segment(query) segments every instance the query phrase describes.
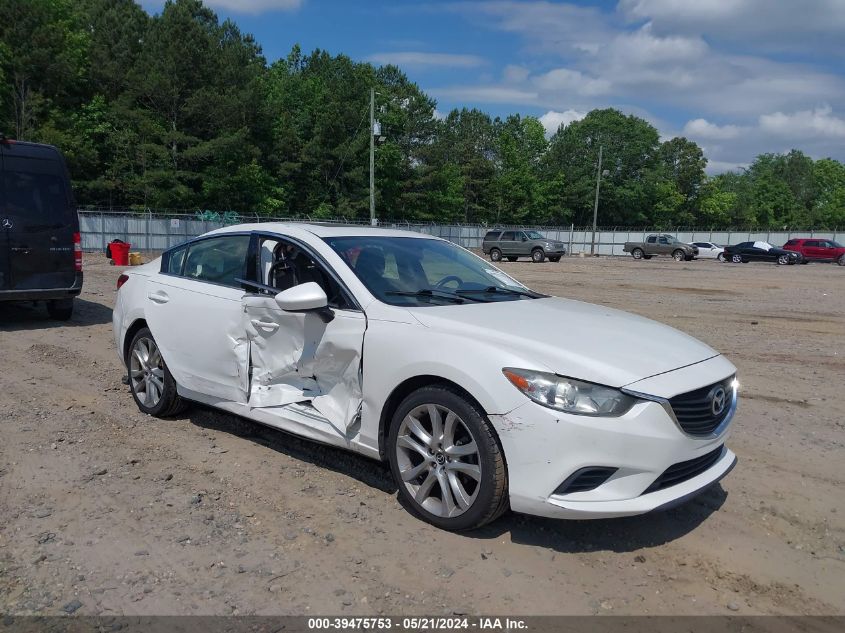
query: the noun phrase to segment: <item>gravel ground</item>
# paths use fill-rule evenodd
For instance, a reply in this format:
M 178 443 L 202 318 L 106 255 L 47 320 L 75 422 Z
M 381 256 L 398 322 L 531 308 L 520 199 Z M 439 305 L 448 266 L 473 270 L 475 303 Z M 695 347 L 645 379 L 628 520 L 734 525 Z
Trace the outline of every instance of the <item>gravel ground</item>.
M 843 445 L 845 365 L 845 269 L 824 263 L 804 266 L 569 258 L 557 264 L 503 263 L 507 271 L 537 290 L 629 310 L 678 327 L 725 353 L 739 368 L 741 403 L 730 442 L 740 464 L 721 484 L 679 509 L 646 517 L 590 522 L 559 522 L 510 514 L 471 534 L 447 534 L 414 519 L 400 506 L 387 467 L 358 456 L 319 446 L 198 405 L 172 421 L 141 416 L 121 380 L 122 369 L 114 353 L 110 318 L 117 270 L 96 254 L 86 256 L 86 285 L 73 320 L 65 325 L 49 321 L 43 307 L 0 305 L 0 613 L 15 614 L 490 614 L 845 614 L 845 511 L 843 489 Z

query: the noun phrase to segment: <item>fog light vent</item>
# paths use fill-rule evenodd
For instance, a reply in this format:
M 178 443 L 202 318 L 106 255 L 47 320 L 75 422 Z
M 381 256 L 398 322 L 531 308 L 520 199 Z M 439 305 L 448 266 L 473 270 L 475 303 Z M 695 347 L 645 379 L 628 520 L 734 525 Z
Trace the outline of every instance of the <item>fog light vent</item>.
M 582 468 L 571 475 L 553 492 L 558 495 L 589 491 L 598 487 L 607 481 L 617 470 L 616 468 L 595 466 Z

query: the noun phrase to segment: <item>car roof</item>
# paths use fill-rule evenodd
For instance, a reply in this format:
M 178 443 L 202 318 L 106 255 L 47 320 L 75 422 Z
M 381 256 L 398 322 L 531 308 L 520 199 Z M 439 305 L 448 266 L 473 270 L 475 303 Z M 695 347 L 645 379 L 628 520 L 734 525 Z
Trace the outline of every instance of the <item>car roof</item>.
M 53 145 L 14 140 L 3 137 L 0 141 L 0 145 L 7 151 L 14 152 L 14 155 L 39 158 L 57 158 L 61 156 L 59 150 Z
M 435 236 L 411 231 L 355 225 L 265 222 L 267 223 L 256 223 L 232 225 L 215 230 L 210 232 L 216 234 L 221 233 L 245 231 L 260 231 L 300 237 L 304 233 L 310 233 L 320 238 L 343 237 L 394 237 L 424 239 L 442 239 Z

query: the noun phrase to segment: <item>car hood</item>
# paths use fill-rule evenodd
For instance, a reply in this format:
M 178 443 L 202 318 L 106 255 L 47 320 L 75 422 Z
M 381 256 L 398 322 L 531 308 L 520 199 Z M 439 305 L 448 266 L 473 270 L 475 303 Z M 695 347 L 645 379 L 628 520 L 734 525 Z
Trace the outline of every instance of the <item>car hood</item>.
M 523 358 L 538 370 L 542 366 L 558 374 L 616 387 L 621 387 L 645 378 L 700 362 L 719 354 L 705 344 L 673 328 L 649 319 L 607 307 L 556 297 L 409 309 L 424 326 L 437 330 L 488 342 Z

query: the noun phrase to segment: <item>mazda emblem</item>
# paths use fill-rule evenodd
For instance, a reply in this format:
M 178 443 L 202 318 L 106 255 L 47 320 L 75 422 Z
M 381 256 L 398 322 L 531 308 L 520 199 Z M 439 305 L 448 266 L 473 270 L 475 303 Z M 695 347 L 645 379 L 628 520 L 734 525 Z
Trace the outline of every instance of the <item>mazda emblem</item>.
M 6 229 L 10 229 L 14 226 L 11 220 L 7 218 L 4 218 L 2 222 L 2 227 Z
M 711 407 L 711 411 L 714 416 L 717 417 L 723 413 L 727 403 L 727 394 L 723 386 L 719 385 L 711 391 L 710 395 Z

